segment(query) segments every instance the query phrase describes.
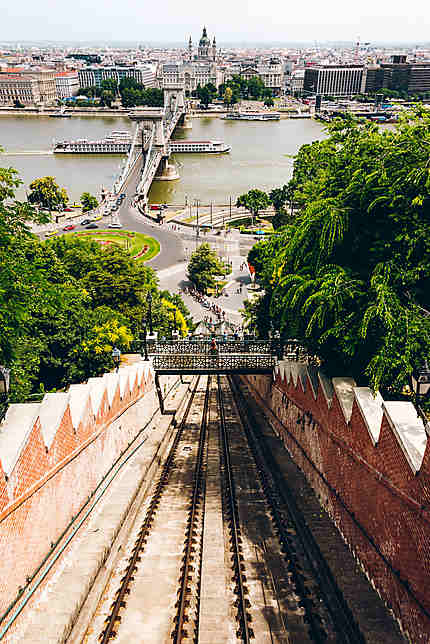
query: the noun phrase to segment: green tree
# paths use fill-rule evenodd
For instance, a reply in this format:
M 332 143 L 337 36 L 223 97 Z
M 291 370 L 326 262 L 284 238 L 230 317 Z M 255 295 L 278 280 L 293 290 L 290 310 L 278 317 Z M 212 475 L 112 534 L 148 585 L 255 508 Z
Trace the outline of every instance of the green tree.
M 108 90 L 103 90 L 100 99 L 100 105 L 102 106 L 111 107 L 113 101 L 114 101 L 115 97 L 112 91 Z
M 53 210 L 58 208 L 62 209 L 68 203 L 68 197 L 65 188 L 60 188 L 56 182 L 54 177 L 50 176 L 47 176 L 42 178 L 36 179 L 29 186 L 31 192 L 28 197 L 29 202 L 36 204 L 45 209 Z
M 246 193 L 239 196 L 236 202 L 236 207 L 245 207 L 252 215 L 252 226 L 255 222 L 255 217 L 257 217 L 259 211 L 266 208 L 270 205 L 270 201 L 268 195 L 264 192 L 258 189 L 253 189 Z
M 113 78 L 109 78 L 102 80 L 100 84 L 100 87 L 102 91 L 108 91 L 112 93 L 114 97 L 118 94 L 118 85 L 117 81 Z
M 233 101 L 233 93 L 231 88 L 229 87 L 228 86 L 225 90 L 223 97 L 224 104 L 228 106 L 226 107 L 230 107 Z
M 83 212 L 87 212 L 97 208 L 98 204 L 96 197 L 95 197 L 88 192 L 83 192 L 80 199 L 82 206 L 82 210 Z
M 264 105 L 268 107 L 272 107 L 274 106 L 274 102 L 273 97 L 269 96 L 264 99 Z
M 281 244 L 272 264 L 272 276 L 263 275 L 263 282 L 270 292 L 270 316 L 283 334 L 300 338 L 321 357 L 329 373 L 350 374 L 361 383 L 393 392 L 401 392 L 413 371 L 427 359 L 430 351 L 430 318 L 422 313 L 430 308 L 430 177 L 428 166 L 428 151 L 430 143 L 430 115 L 420 106 L 400 118 L 399 123 L 392 130 L 380 130 L 377 125 L 348 118 L 336 120 L 328 126 L 329 138 L 301 148 L 296 158 L 293 176 L 289 186 L 301 207 L 294 219 L 280 236 Z
M 202 243 L 191 256 L 188 266 L 188 279 L 194 284 L 199 292 L 206 293 L 209 288 L 214 288 L 216 283 L 214 276 L 219 275 L 225 275 L 227 271 L 223 263 L 218 257 L 215 251 L 213 251 L 208 243 Z

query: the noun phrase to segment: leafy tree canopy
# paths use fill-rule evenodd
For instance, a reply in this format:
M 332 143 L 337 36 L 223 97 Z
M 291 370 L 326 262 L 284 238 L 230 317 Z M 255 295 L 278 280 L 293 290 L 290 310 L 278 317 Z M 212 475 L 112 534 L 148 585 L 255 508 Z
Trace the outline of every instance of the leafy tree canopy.
M 219 259 L 215 251 L 213 251 L 208 243 L 202 243 L 191 256 L 188 266 L 188 277 L 198 290 L 205 294 L 209 288 L 214 288 L 216 283 L 214 276 L 219 275 L 225 275 L 227 272 L 223 262 Z
M 278 237 L 279 249 L 271 247 L 273 240 L 261 243 L 257 253 L 264 268 L 257 275 L 267 292 L 255 321 L 261 326 L 268 317 L 285 336 L 300 338 L 323 359 L 327 369 L 333 374 L 350 374 L 359 382 L 367 381 L 374 389 L 400 391 L 416 368 L 428 357 L 430 349 L 430 318 L 423 313 L 430 305 L 430 171 L 428 165 L 430 145 L 430 114 L 418 107 L 402 117 L 394 129 L 382 130 L 375 124 L 360 122 L 352 118 L 338 119 L 328 126 L 329 138 L 302 147 L 295 161 L 294 172 L 288 188 L 299 208 L 297 215 Z
M 83 208 L 82 207 L 83 212 L 87 212 L 97 208 L 98 204 L 98 202 L 96 198 L 88 192 L 84 192 L 81 196 L 80 200 Z
M 51 210 L 58 208 L 62 208 L 68 203 L 68 197 L 65 188 L 60 188 L 53 176 L 47 176 L 42 178 L 36 179 L 29 186 L 31 192 L 29 194 L 28 199 L 30 203 L 36 204 L 43 208 Z

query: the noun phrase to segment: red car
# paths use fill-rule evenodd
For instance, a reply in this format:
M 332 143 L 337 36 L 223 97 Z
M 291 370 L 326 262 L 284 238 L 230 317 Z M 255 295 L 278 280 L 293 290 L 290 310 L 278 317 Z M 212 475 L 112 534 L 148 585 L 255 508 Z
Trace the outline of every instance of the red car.
M 64 231 L 70 231 L 75 229 L 75 225 L 68 225 L 63 228 Z
M 64 211 L 67 212 L 73 212 L 73 209 L 71 208 L 65 208 Z

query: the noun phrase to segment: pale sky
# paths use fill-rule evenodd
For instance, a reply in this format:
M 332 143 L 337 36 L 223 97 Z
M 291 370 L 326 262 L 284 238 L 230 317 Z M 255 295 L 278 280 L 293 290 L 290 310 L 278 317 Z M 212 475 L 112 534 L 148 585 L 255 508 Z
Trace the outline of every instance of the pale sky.
M 164 41 L 183 41 L 191 34 L 195 42 L 200 37 L 202 25 L 206 24 L 209 35 L 216 35 L 218 43 L 255 41 L 266 42 L 321 41 L 332 40 L 355 41 L 359 35 L 362 41 L 387 41 L 430 42 L 430 0 L 401 1 L 397 0 L 363 0 L 352 2 L 348 0 L 270 0 L 216 0 L 211 2 L 199 0 L 162 0 L 157 2 L 148 0 L 20 0 L 16 1 L 0 0 L 0 42 L 14 40 L 124 40 L 145 42 Z

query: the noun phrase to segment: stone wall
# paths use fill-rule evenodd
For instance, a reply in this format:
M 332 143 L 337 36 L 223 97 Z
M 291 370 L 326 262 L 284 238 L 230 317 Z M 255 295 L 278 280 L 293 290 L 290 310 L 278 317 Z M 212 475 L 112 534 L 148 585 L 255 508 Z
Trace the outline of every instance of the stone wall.
M 417 416 L 414 406 L 406 402 L 385 402 L 378 393 L 375 398 L 369 388 L 357 387 L 351 378 L 328 378 L 312 367 L 283 360 L 278 365 L 273 378 L 265 376 L 248 376 L 243 378 L 256 400 L 264 409 L 269 421 L 296 463 L 302 470 L 369 578 L 399 621 L 405 633 L 414 643 L 430 641 L 430 446 L 422 421 Z
M 46 394 L 41 404 L 11 405 L 4 421 L 0 426 L 0 615 L 4 611 L 46 554 L 116 460 L 143 427 L 158 406 L 158 399 L 155 391 L 153 370 L 149 363 L 139 362 L 98 378 L 91 378 L 87 384 L 72 385 L 67 393 Z

